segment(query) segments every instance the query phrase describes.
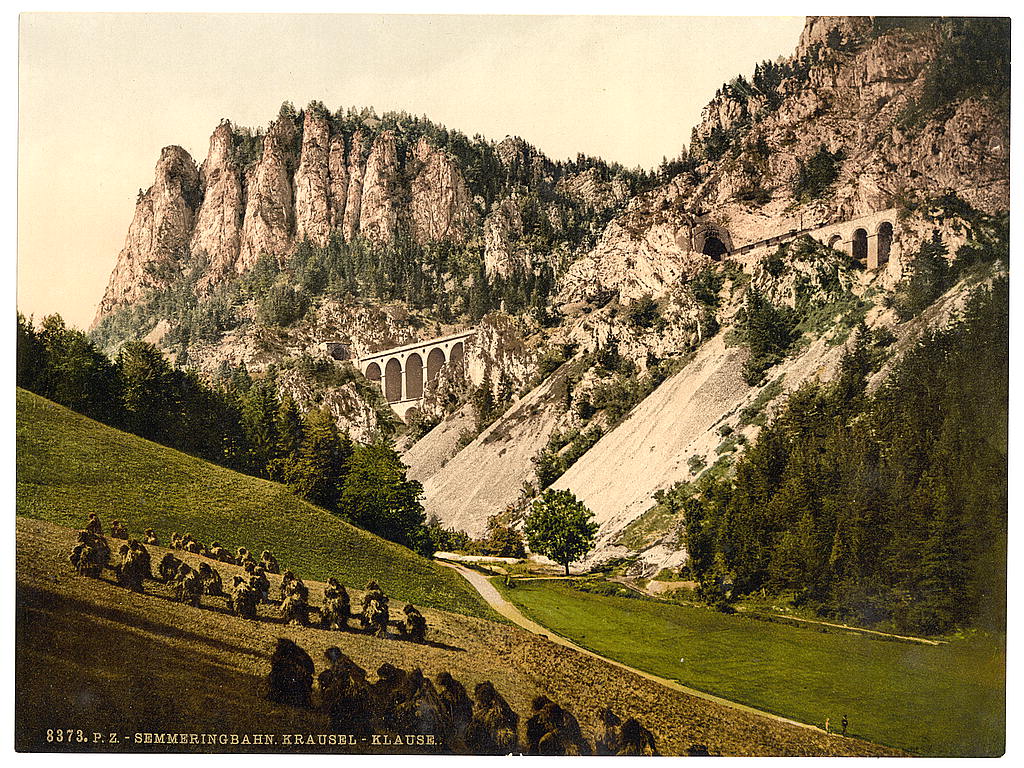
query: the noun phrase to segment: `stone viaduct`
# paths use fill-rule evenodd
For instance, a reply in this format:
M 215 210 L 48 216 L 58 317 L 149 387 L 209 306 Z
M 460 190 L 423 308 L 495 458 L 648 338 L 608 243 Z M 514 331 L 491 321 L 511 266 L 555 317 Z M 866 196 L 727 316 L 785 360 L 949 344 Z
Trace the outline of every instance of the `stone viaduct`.
M 385 397 L 397 415 L 404 420 L 410 411 L 421 406 L 426 386 L 435 380 L 442 366 L 448 363 L 456 364 L 465 359 L 465 345 L 476 333 L 475 329 L 443 337 L 376 352 L 359 358 L 353 361 L 360 372 L 367 378 L 380 386 Z
M 833 248 L 847 253 L 871 271 L 884 267 L 892 257 L 898 255 L 898 246 L 895 242 L 897 215 L 896 209 L 886 209 L 843 222 L 817 227 L 790 230 L 770 238 L 743 245 L 733 249 L 724 229 L 708 224 L 694 232 L 694 248 L 718 260 L 724 256 L 733 257 L 744 255 L 763 248 L 768 248 L 807 235 Z
M 846 252 L 872 271 L 886 266 L 892 256 L 898 255 L 898 242 L 894 241 L 897 211 L 892 208 L 845 221 L 824 226 L 796 229 L 765 239 L 735 247 L 727 228 L 710 223 L 703 223 L 692 231 L 691 249 L 706 254 L 716 261 L 752 254 L 807 235 L 833 248 Z M 411 410 L 421 406 L 427 385 L 435 380 L 442 366 L 465 360 L 466 344 L 475 334 L 475 329 L 460 333 L 377 352 L 352 360 L 359 371 L 368 379 L 378 384 L 395 413 L 404 420 Z M 325 348 L 337 359 L 347 359 L 347 350 L 337 343 L 329 343 Z

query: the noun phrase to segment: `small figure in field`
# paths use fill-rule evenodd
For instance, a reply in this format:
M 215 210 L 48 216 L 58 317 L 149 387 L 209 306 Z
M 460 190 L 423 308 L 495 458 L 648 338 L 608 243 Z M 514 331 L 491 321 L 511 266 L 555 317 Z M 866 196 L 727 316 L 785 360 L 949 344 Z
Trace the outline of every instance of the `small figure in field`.
M 321 626 L 326 629 L 347 629 L 347 622 L 350 611 L 350 598 L 344 586 L 333 577 L 328 579 L 324 592 L 324 600 L 321 612 Z
M 127 544 L 123 544 L 119 549 L 120 561 L 115 570 L 118 583 L 126 588 L 139 593 L 143 592 L 143 580 L 152 578 L 150 554 L 138 540 L 131 539 Z
M 223 595 L 223 586 L 221 577 L 218 572 L 211 567 L 208 563 L 204 562 L 199 565 L 198 572 L 198 577 L 201 583 L 202 589 L 202 593 L 214 596 L 219 596 Z
M 373 735 L 372 719 L 373 713 L 371 690 L 365 671 L 357 665 L 337 647 L 330 647 L 324 652 L 330 666 L 317 677 L 321 693 L 322 708 L 330 719 L 332 732 L 352 734 L 359 738 L 367 738 Z
M 245 567 L 245 571 L 249 578 L 249 583 L 255 591 L 257 595 L 257 601 L 265 603 L 272 603 L 269 594 L 271 585 L 262 567 L 249 562 Z
M 313 661 L 307 653 L 292 641 L 285 638 L 278 638 L 277 646 L 270 660 L 271 667 L 268 679 L 268 699 L 276 703 L 300 707 L 309 707 L 310 701 L 314 669 Z
M 371 685 L 371 695 L 373 703 L 374 716 L 384 730 L 394 730 L 394 714 L 398 706 L 404 699 L 405 691 L 408 675 L 405 671 L 386 662 L 377 669 L 377 681 Z
M 94 535 L 101 536 L 103 535 L 103 530 L 101 521 L 96 513 L 89 513 L 87 525 L 84 530 Z
M 473 704 L 463 685 L 446 671 L 442 671 L 435 679 L 436 687 L 440 701 L 445 710 L 450 727 L 450 733 L 442 735 L 442 743 L 449 747 L 452 752 L 459 753 L 470 751 L 466 743 L 468 730 L 473 718 Z
M 447 712 L 432 682 L 423 673 L 421 669 L 415 668 L 407 675 L 401 690 L 401 696 L 392 713 L 392 726 L 401 734 L 434 734 L 439 736 L 451 732 L 453 726 L 448 719 Z
M 232 590 L 228 600 L 228 608 L 241 618 L 257 620 L 257 609 L 258 597 L 256 592 L 248 582 L 240 576 L 234 576 Z
M 276 574 L 280 573 L 279 563 L 269 550 L 263 550 L 261 557 L 261 563 L 266 572 L 272 574 Z
M 239 565 L 244 567 L 250 564 L 254 566 L 257 564 L 249 551 L 244 547 L 239 547 L 236 556 L 236 563 Z
M 117 539 L 126 540 L 129 538 L 128 531 L 121 521 L 115 519 L 111 525 L 111 529 L 110 536 Z
M 79 533 L 78 538 L 69 559 L 79 575 L 95 578 L 99 578 L 104 568 L 109 564 L 110 552 L 107 542 L 101 535 L 93 533 L 88 530 L 84 530 Z
M 631 717 L 622 723 L 621 730 L 622 745 L 617 755 L 628 756 L 658 756 L 655 739 L 652 732 L 639 723 L 636 718 Z
M 296 575 L 290 570 L 286 570 L 282 576 L 282 580 L 278 590 L 282 602 L 289 592 L 291 582 L 296 579 Z
M 308 601 L 308 589 L 300 578 L 293 576 L 292 578 L 284 580 L 281 587 L 281 612 L 284 619 L 288 622 L 304 626 L 308 624 L 308 617 L 310 609 Z
M 366 593 L 363 597 L 361 621 L 362 627 L 372 632 L 378 637 L 386 637 L 389 617 L 388 599 L 375 581 L 370 581 L 366 586 Z
M 842 718 L 841 724 L 842 728 L 842 736 L 846 737 L 847 733 L 848 723 L 848 717 L 844 714 Z
M 171 548 L 176 549 L 183 549 L 183 537 L 176 532 L 172 532 L 170 539 L 170 544 Z
M 466 744 L 471 754 L 492 755 L 501 755 L 512 754 L 518 751 L 518 739 L 517 730 L 519 718 L 489 680 L 477 684 L 474 690 L 474 702 L 472 718 L 466 732 Z
M 163 557 L 158 565 L 158 573 L 159 579 L 165 583 L 173 581 L 177 578 L 178 571 L 184 563 L 168 551 Z
M 201 607 L 201 597 L 203 590 L 203 584 L 199 577 L 198 573 L 187 565 L 183 563 L 179 568 L 177 576 L 177 582 L 176 591 L 178 601 L 183 602 L 196 607 Z
M 266 603 L 270 602 L 270 580 L 266 578 L 266 574 L 263 570 L 263 565 L 251 565 L 252 569 L 252 574 L 248 581 L 256 592 L 256 598 L 262 602 Z M 250 572 L 247 567 L 246 572 Z
M 211 546 L 210 551 L 210 556 L 218 561 L 230 564 L 235 564 L 235 559 L 228 550 L 219 544 L 219 542 L 214 541 Z
M 405 617 L 405 622 L 402 626 L 402 630 L 404 635 L 414 642 L 421 643 L 425 642 L 425 637 L 427 626 L 425 619 L 415 606 L 411 604 L 407 604 L 403 610 Z
M 527 722 L 527 741 L 528 753 L 532 755 L 590 755 L 590 747 L 582 736 L 578 722 L 572 714 L 541 694 L 532 701 L 533 714 Z
M 145 528 L 144 543 L 147 545 L 159 546 L 159 541 L 153 529 L 151 528 Z
M 826 718 L 824 725 L 824 729 L 826 734 L 827 734 L 831 733 L 830 726 L 830 718 Z

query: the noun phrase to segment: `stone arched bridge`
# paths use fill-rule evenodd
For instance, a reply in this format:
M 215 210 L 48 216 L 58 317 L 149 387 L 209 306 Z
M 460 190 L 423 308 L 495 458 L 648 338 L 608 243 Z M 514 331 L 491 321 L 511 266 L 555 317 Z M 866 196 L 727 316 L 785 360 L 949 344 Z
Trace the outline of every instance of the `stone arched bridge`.
M 427 385 L 435 380 L 442 367 L 448 363 L 459 364 L 466 356 L 466 344 L 476 333 L 475 329 L 443 337 L 376 352 L 359 358 L 355 361 L 360 372 L 368 379 L 378 384 L 391 407 L 400 418 L 405 419 L 411 409 L 421 407 Z
M 860 262 L 869 270 L 876 270 L 886 266 L 891 257 L 898 255 L 898 244 L 893 240 L 896 233 L 894 226 L 898 219 L 898 210 L 886 209 L 845 221 L 824 226 L 791 230 L 767 239 L 743 245 L 725 252 L 728 257 L 740 256 L 764 248 L 770 248 L 795 239 L 800 236 L 807 235 L 830 247 L 847 253 Z

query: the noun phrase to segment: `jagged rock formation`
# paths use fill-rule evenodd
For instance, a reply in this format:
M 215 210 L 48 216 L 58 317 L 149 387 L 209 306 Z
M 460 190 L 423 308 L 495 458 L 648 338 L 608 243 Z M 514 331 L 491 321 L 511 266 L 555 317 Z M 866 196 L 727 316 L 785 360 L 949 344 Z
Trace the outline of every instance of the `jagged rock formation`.
M 360 207 L 359 231 L 361 235 L 378 242 L 387 242 L 394 240 L 398 219 L 398 206 L 399 172 L 394 132 L 386 131 L 375 140 L 366 163 Z
M 241 245 L 241 232 L 245 209 L 241 174 L 233 155 L 233 140 L 231 123 L 223 121 L 211 136 L 208 156 L 200 170 L 201 183 L 204 190 L 203 199 L 189 245 L 191 253 L 195 255 L 204 255 L 208 262 L 208 268 L 205 284 L 217 282 L 225 276 L 234 272 Z
M 303 127 L 301 156 L 294 183 L 295 195 L 295 214 L 296 226 L 295 235 L 297 240 L 308 240 L 318 245 L 326 245 L 332 228 L 332 192 L 331 165 L 329 161 L 331 150 L 327 115 L 312 109 L 306 112 Z
M 330 230 L 343 231 L 349 191 L 349 173 L 346 161 L 345 141 L 342 136 L 334 135 L 330 140 L 328 161 L 329 187 Z
M 453 158 L 432 146 L 424 137 L 417 142 L 413 152 L 414 166 L 419 166 L 411 185 L 411 212 L 412 233 L 415 240 L 421 244 L 444 241 L 456 243 L 464 242 L 473 223 L 474 217 L 470 192 L 461 172 Z
M 185 150 L 177 146 L 165 147 L 156 166 L 154 184 L 138 199 L 134 217 L 98 311 L 99 318 L 119 305 L 131 303 L 139 299 L 149 288 L 161 286 L 179 271 L 186 256 L 200 196 L 200 175 L 192 159 Z
M 483 229 L 485 248 L 484 257 L 485 271 L 488 277 L 498 276 L 506 279 L 516 274 L 523 274 L 533 266 L 533 253 L 521 243 L 524 228 L 522 217 L 516 196 L 512 195 L 496 205 L 484 221 Z
M 563 302 L 598 301 L 614 297 L 623 300 L 635 299 L 645 294 L 659 295 L 693 276 L 712 262 L 710 258 L 692 250 L 691 239 L 692 227 L 686 219 L 637 226 L 625 216 L 611 222 L 605 230 L 598 244 L 589 254 L 573 263 L 562 278 L 559 300 Z
M 280 259 L 292 246 L 295 218 L 292 176 L 295 160 L 292 148 L 294 143 L 296 130 L 292 120 L 282 114 L 271 126 L 264 140 L 262 158 L 247 180 L 247 199 L 239 259 L 236 266 L 238 272 L 249 271 L 263 253 Z
M 348 193 L 343 222 L 343 233 L 345 241 L 350 241 L 355 238 L 359 231 L 364 175 L 366 164 L 365 150 L 366 144 L 365 134 L 358 131 L 352 137 L 348 161 Z

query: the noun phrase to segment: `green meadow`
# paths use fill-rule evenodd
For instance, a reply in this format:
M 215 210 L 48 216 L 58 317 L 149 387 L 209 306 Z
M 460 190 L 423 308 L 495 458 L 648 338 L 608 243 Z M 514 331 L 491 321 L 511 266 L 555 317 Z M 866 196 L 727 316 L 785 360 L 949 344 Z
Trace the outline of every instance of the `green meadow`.
M 989 756 L 1003 753 L 1005 726 L 1005 637 L 977 635 L 936 646 L 891 640 L 849 631 L 771 623 L 697 607 L 585 593 L 553 580 L 524 582 L 509 590 L 493 579 L 502 594 L 535 621 L 586 648 L 629 665 L 715 695 L 821 727 L 827 717 L 837 730 L 844 714 L 849 718 L 848 734 L 926 756 Z
M 375 578 L 387 593 L 401 600 L 478 617 L 501 620 L 468 583 L 451 570 L 356 527 L 300 499 L 283 486 L 232 471 L 104 425 L 26 391 L 17 390 L 17 514 L 75 528 L 83 527 L 90 512 L 96 512 L 107 527 L 114 518 L 125 521 L 131 535 L 141 538 L 144 529 L 152 526 L 162 544 L 169 545 L 171 532 L 188 533 L 208 545 L 215 541 L 233 551 L 242 545 L 256 553 L 269 548 L 281 564 L 307 579 L 324 580 L 332 576 L 358 589 Z

